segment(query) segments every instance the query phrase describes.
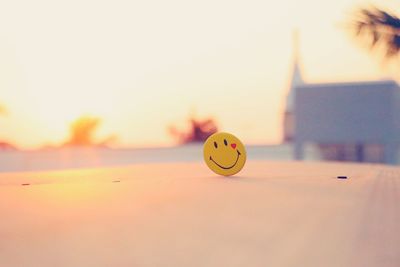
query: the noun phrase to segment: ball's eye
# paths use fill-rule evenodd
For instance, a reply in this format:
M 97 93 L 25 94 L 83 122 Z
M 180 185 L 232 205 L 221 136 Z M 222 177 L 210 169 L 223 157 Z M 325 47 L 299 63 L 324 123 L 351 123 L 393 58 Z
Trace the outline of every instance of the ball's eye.
M 226 139 L 224 139 L 224 143 L 226 147 L 228 144 Z
M 214 147 L 217 148 L 218 146 L 216 142 L 214 142 Z

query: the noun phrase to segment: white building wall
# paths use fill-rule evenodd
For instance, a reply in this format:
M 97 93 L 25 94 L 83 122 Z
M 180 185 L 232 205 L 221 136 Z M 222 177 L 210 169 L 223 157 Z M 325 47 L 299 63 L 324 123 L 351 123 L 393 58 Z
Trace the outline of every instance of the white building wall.
M 394 154 L 400 139 L 400 113 L 397 111 L 400 110 L 400 95 L 399 88 L 395 82 L 391 81 L 378 81 L 376 82 L 342 83 L 322 84 L 310 84 L 296 87 L 296 92 L 294 109 L 295 119 L 295 157 L 299 159 L 302 158 L 302 147 L 305 142 L 310 142 L 322 144 L 381 144 L 385 146 L 385 162 L 391 163 L 394 162 Z

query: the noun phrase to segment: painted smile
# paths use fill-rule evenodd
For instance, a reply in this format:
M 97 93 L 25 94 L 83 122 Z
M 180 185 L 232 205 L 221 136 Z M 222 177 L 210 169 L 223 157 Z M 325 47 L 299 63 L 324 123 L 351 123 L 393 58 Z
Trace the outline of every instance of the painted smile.
M 241 154 L 238 149 L 237 151 L 237 156 L 236 160 L 234 164 L 228 167 L 226 167 L 222 166 L 212 159 L 212 158 L 210 155 L 210 160 L 213 162 L 219 167 L 223 169 L 230 169 L 234 167 L 236 165 Z

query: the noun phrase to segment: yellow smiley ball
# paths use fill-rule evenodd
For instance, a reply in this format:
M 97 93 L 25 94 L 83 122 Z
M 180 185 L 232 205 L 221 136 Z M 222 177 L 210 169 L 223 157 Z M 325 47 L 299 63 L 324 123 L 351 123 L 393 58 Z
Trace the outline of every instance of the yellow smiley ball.
M 239 172 L 243 167 L 246 161 L 246 151 L 244 146 L 240 140 L 236 137 L 230 133 L 220 132 L 212 135 L 206 140 L 204 144 L 203 151 L 204 159 L 208 167 L 214 172 L 220 175 L 226 176 L 230 176 L 235 174 Z

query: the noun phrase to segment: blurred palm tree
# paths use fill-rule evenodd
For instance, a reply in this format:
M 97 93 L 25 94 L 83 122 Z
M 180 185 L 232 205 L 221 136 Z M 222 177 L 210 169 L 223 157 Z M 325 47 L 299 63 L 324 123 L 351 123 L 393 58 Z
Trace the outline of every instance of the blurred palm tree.
M 170 127 L 170 133 L 177 139 L 179 143 L 184 144 L 200 142 L 204 142 L 209 136 L 218 131 L 218 127 L 214 119 L 210 118 L 202 120 L 191 117 L 189 120 L 189 127 L 187 131 L 180 131 L 174 127 Z
M 101 119 L 94 117 L 86 116 L 82 116 L 73 122 L 70 126 L 70 136 L 65 145 L 68 146 L 107 146 L 111 142 L 115 140 L 115 136 L 111 136 L 107 138 L 100 142 L 95 142 L 95 134 L 98 128 L 101 123 Z
M 386 59 L 394 58 L 398 56 L 400 51 L 400 18 L 395 15 L 377 8 L 372 8 L 368 9 L 362 9 L 357 13 L 357 17 L 354 22 L 354 28 L 356 36 L 368 39 L 370 48 L 382 48 Z

